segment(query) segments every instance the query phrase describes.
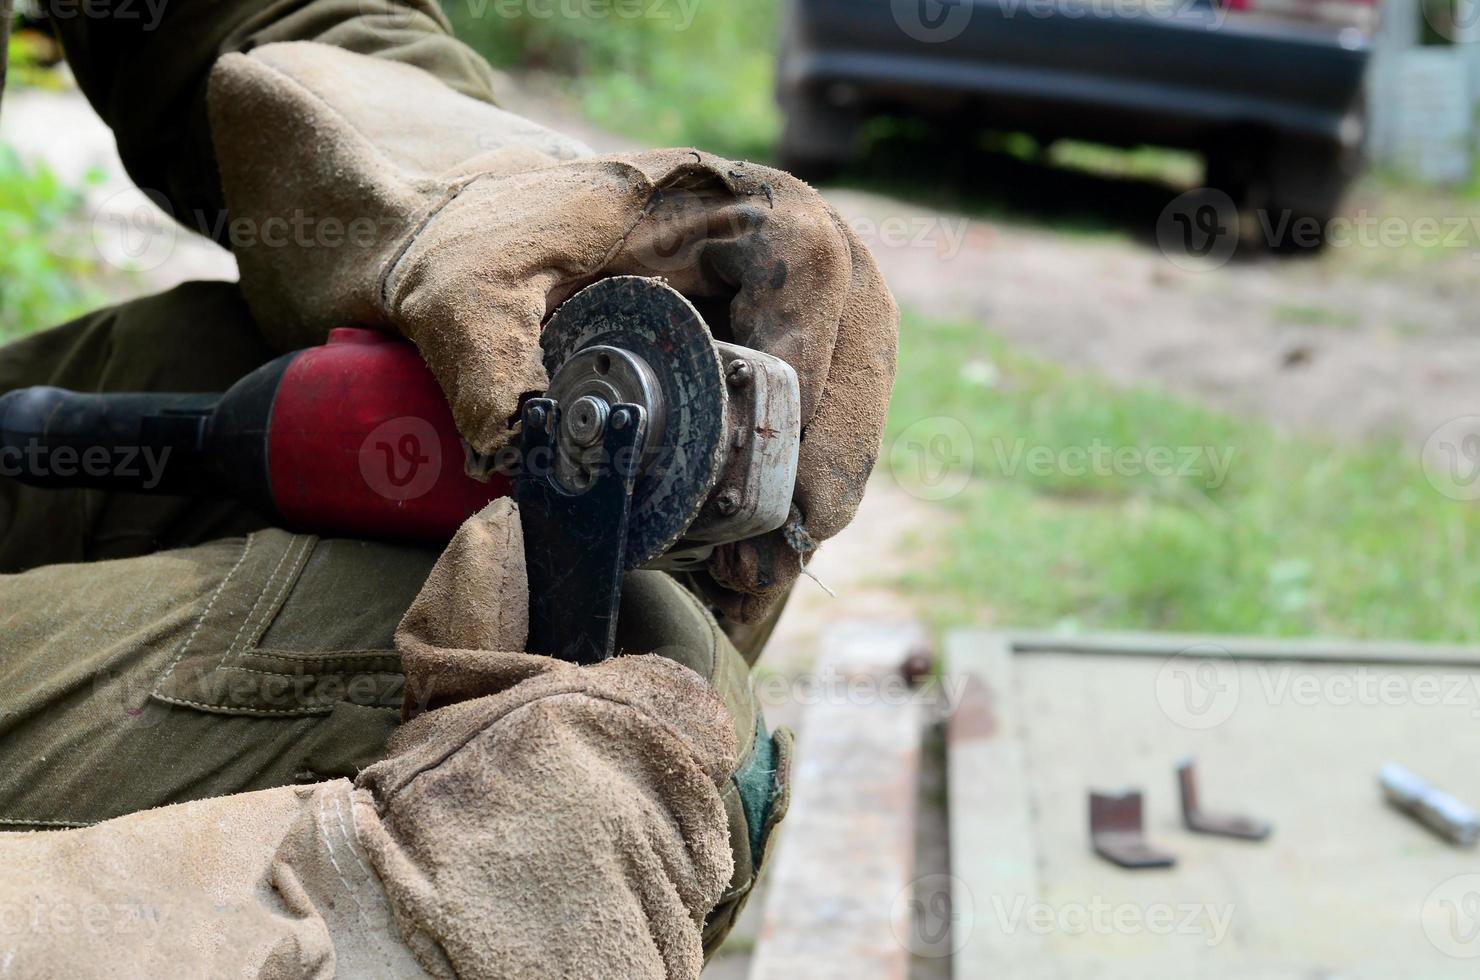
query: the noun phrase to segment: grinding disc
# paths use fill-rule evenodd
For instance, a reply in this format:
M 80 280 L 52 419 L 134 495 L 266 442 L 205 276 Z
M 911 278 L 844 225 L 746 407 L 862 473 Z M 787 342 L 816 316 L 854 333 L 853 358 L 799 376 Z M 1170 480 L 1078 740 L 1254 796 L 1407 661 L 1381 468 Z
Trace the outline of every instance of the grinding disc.
M 635 486 L 627 538 L 625 567 L 634 568 L 667 551 L 694 521 L 717 482 L 724 459 L 723 439 L 727 396 L 722 366 L 710 333 L 698 311 L 682 295 L 656 279 L 616 276 L 591 285 L 563 303 L 545 326 L 541 338 L 545 366 L 553 382 L 548 397 L 562 400 L 554 382 L 562 366 L 583 350 L 600 345 L 630 352 L 646 363 L 660 393 L 656 414 L 650 421 L 642 471 Z

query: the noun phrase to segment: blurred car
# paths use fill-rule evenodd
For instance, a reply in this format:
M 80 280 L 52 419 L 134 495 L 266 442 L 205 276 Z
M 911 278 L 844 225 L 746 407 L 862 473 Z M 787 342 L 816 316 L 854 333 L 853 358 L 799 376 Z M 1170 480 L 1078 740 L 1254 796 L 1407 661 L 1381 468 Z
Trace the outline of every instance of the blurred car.
M 1198 151 L 1207 159 L 1208 184 L 1228 191 L 1241 203 L 1323 220 L 1332 214 L 1357 166 L 1363 135 L 1363 82 L 1377 10 L 1369 0 L 1091 0 L 792 0 L 783 27 L 777 94 L 786 120 L 781 145 L 782 164 L 803 173 L 821 174 L 857 158 L 863 121 L 876 114 L 924 117 L 970 133 L 989 130 L 1028 132 L 1044 145 L 1065 137 L 1121 146 L 1158 145 Z

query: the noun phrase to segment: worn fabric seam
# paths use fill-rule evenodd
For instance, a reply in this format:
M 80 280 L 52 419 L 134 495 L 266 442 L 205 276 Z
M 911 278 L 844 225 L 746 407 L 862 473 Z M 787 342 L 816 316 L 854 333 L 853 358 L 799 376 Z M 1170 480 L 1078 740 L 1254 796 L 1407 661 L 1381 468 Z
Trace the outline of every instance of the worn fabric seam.
M 255 533 L 246 538 L 241 554 L 236 562 L 217 587 L 180 649 L 156 684 L 153 693 L 159 697 L 164 684 L 190 647 L 203 624 L 228 583 L 242 565 L 257 537 Z

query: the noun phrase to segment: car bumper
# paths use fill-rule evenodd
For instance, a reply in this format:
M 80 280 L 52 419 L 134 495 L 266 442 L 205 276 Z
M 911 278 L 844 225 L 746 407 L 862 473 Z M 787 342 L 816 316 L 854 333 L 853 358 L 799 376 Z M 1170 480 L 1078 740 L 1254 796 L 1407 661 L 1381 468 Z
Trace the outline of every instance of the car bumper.
M 972 4 L 970 17 L 958 35 L 931 43 L 911 35 L 888 0 L 811 0 L 795 6 L 778 78 L 782 99 L 805 91 L 838 103 L 936 113 L 969 113 L 986 125 L 1055 129 L 1093 139 L 1099 129 L 1119 140 L 1197 145 L 1210 132 L 1245 126 L 1321 138 L 1339 138 L 1357 100 L 1368 55 L 1366 41 L 1350 32 L 1278 29 L 1205 13 L 1175 18 L 1106 16 L 1097 14 L 1032 16 L 1009 0 Z

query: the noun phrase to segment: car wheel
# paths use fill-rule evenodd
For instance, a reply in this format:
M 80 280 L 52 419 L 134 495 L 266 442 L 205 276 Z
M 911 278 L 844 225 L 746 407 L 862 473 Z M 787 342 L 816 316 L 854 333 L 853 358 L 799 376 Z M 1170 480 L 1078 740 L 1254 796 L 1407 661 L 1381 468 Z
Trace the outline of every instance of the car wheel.
M 1263 196 L 1265 234 L 1272 232 L 1270 246 L 1273 251 L 1288 253 L 1317 251 L 1325 245 L 1330 222 L 1337 215 L 1346 192 L 1360 167 L 1359 153 L 1337 141 L 1285 139 L 1276 144 L 1267 160 Z

